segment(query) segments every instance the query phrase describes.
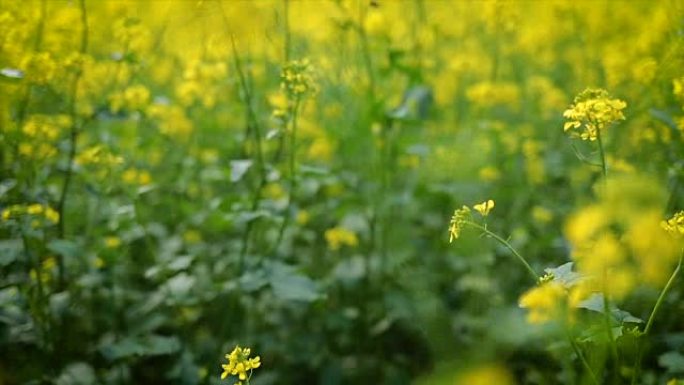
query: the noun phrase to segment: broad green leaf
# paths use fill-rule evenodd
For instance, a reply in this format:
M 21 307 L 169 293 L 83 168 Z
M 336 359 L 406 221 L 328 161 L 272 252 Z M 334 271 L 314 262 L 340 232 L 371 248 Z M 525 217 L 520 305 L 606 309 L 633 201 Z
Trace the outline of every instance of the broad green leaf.
M 100 352 L 107 360 L 112 361 L 120 359 L 141 356 L 141 357 L 148 356 L 168 355 L 179 351 L 181 346 L 177 337 L 171 336 L 148 335 L 139 337 L 127 337 L 117 342 L 100 347 Z
M 8 240 L 0 240 L 0 267 L 9 265 L 19 258 L 23 250 L 23 246 L 21 240 L 17 239 L 12 239 Z
M 80 245 L 70 240 L 60 239 L 50 241 L 47 246 L 51 251 L 68 258 L 74 258 L 80 255 L 82 251 Z
M 275 295 L 282 300 L 291 301 L 298 301 L 311 302 L 321 298 L 316 283 L 308 277 L 301 275 L 282 275 L 282 276 L 271 277 L 271 285 Z
M 56 381 L 56 385 L 89 385 L 98 383 L 94 369 L 89 364 L 82 362 L 76 362 L 68 365 L 62 372 Z
M 272 263 L 266 267 L 269 271 L 269 280 L 275 296 L 282 300 L 289 301 L 296 301 L 311 302 L 321 298 L 317 283 L 308 277 L 299 273 L 291 266 L 280 263 Z
M 678 352 L 674 351 L 670 351 L 659 356 L 658 360 L 658 364 L 662 367 L 666 369 L 670 372 L 684 372 L 684 355 Z
M 553 275 L 553 281 L 558 282 L 567 287 L 571 286 L 578 282 L 581 278 L 581 274 L 574 272 L 572 269 L 574 264 L 573 262 L 569 262 L 555 268 L 546 268 L 544 271 L 548 274 Z
M 231 173 L 230 178 L 231 182 L 237 182 L 243 178 L 243 177 L 253 164 L 252 160 L 242 159 L 244 160 L 234 160 L 230 161 Z

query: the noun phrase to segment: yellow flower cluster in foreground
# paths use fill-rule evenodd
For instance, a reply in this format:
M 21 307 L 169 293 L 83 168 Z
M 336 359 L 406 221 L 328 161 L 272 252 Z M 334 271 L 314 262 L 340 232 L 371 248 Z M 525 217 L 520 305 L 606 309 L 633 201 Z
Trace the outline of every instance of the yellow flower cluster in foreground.
M 235 376 L 239 379 L 234 385 L 242 385 L 245 380 L 248 384 L 253 370 L 261 366 L 260 356 L 249 358 L 251 352 L 251 348 L 241 348 L 240 346 L 236 346 L 233 351 L 225 356 L 228 360 L 228 364 L 222 364 L 223 372 L 221 375 L 221 379 L 225 379 L 229 375 Z
M 11 205 L 3 210 L 1 216 L 3 221 L 7 221 L 27 215 L 33 217 L 33 221 L 31 223 L 33 227 L 38 227 L 39 223 L 35 221 L 39 218 L 41 218 L 52 224 L 58 223 L 60 216 L 58 212 L 49 206 L 43 204 L 36 203 L 27 205 L 21 204 Z
M 625 117 L 622 111 L 626 107 L 626 103 L 619 99 L 613 99 L 606 90 L 598 89 L 587 89 L 581 93 L 574 99 L 574 103 L 562 115 L 569 120 L 564 125 L 564 131 L 575 129 L 584 128 L 584 130 L 577 135 L 583 140 L 595 141 L 608 126 L 620 120 L 624 120 Z

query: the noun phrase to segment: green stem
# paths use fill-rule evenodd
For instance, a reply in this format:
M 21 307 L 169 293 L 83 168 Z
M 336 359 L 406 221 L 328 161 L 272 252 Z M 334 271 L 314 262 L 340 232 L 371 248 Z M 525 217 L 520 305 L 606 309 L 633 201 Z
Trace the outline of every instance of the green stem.
M 261 128 L 253 105 L 253 99 L 242 64 L 233 35 L 231 37 L 234 61 L 244 95 L 244 101 L 247 111 L 247 128 L 254 128 L 254 139 L 256 146 L 256 152 L 255 156 L 259 177 L 259 181 L 253 193 L 251 205 L 251 210 L 254 211 L 258 208 L 261 197 L 261 192 L 267 181 L 267 177 L 263 152 Z M 239 270 L 242 271 L 244 267 L 244 263 L 248 249 L 250 236 L 254 226 L 254 220 L 248 222 L 242 241 L 242 246 L 239 259 Z M 225 22 L 227 23 L 227 19 L 223 13 Z M 245 141 L 249 140 L 246 136 Z
M 599 147 L 599 151 L 601 162 L 602 171 L 604 179 L 607 177 L 607 165 L 605 155 L 604 147 L 601 134 L 601 130 L 597 128 L 597 138 Z
M 649 334 L 653 324 L 655 317 L 665 298 L 681 269 L 684 256 L 684 249 L 680 257 L 678 263 L 665 286 L 663 288 L 653 308 L 649 317 L 643 333 L 640 337 L 637 352 L 637 356 L 633 370 L 633 374 L 631 384 L 636 384 L 640 372 L 643 355 L 643 337 Z
M 614 375 L 617 376 L 618 371 L 620 366 L 616 340 L 613 333 L 612 329 L 611 318 L 611 313 L 609 301 L 608 296 L 608 292 L 606 283 L 608 278 L 607 269 L 604 269 L 603 290 L 603 308 L 604 322 L 607 336 L 609 340 L 612 358 L 613 358 L 615 371 Z
M 467 221 L 464 223 L 480 230 L 489 236 L 495 239 L 509 250 L 525 267 L 535 281 L 535 283 L 539 281 L 539 276 L 534 270 L 524 257 L 520 254 L 517 251 L 510 243 L 498 235 L 492 232 L 485 227 L 471 221 Z
M 671 287 L 679 272 L 681 268 L 684 255 L 684 251 L 679 260 L 677 265 L 668 281 L 659 296 L 650 315 L 644 330 L 644 334 L 648 334 L 652 327 L 654 319 L 659 309 L 663 302 L 666 295 Z
M 284 218 L 279 231 L 273 250 L 276 251 L 282 241 L 285 231 L 289 224 L 291 216 L 291 210 L 295 199 L 297 186 L 296 167 L 296 138 L 298 118 L 298 114 L 301 102 L 301 98 L 298 94 L 295 99 L 292 115 L 292 122 L 290 136 L 289 176 L 290 190 Z
M 289 22 L 290 10 L 290 4 L 289 0 L 284 0 L 284 13 L 283 17 L 284 35 L 284 62 L 287 63 L 290 61 L 291 45 L 291 35 Z
M 82 68 L 79 68 L 73 79 L 71 86 L 69 102 L 69 113 L 72 119 L 69 141 L 70 146 L 68 155 L 67 166 L 64 181 L 60 195 L 57 210 L 59 214 L 58 228 L 59 238 L 65 238 L 65 209 L 68 192 L 73 175 L 73 165 L 75 157 L 79 130 L 76 121 L 77 116 L 76 107 L 76 103 L 78 87 L 82 74 Z M 85 5 L 85 0 L 80 0 L 81 19 L 82 27 L 80 49 L 80 54 L 85 54 L 87 49 L 89 31 L 88 26 L 87 12 Z M 57 258 L 58 272 L 58 290 L 61 290 L 65 284 L 65 270 L 63 257 L 59 254 Z
M 568 336 L 568 340 L 573 350 L 580 360 L 587 371 L 591 380 L 594 385 L 599 385 L 598 380 L 593 370 L 586 359 L 581 350 L 577 344 L 569 334 Z

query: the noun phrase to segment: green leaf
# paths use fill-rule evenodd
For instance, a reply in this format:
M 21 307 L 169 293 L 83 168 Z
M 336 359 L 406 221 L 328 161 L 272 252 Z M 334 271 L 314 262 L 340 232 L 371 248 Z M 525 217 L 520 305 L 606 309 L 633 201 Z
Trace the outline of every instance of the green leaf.
M 74 258 L 81 255 L 81 247 L 76 243 L 74 241 L 62 239 L 58 239 L 52 241 L 48 243 L 47 248 L 52 251 L 58 254 L 68 258 Z
M 675 122 L 670 113 L 660 110 L 651 108 L 649 112 L 653 117 L 661 121 L 674 130 L 679 130 L 677 123 Z
M 276 297 L 285 301 L 296 301 L 311 302 L 317 300 L 321 297 L 317 283 L 308 277 L 297 272 L 293 267 L 280 263 L 274 263 L 267 267 L 270 271 L 269 278 L 270 284 Z
M 96 384 L 97 381 L 94 369 L 89 364 L 82 362 L 76 362 L 68 365 L 62 372 L 56 381 L 56 385 L 87 385 Z
M 275 295 L 282 300 L 291 301 L 298 301 L 311 302 L 316 300 L 321 297 L 318 291 L 317 286 L 314 281 L 307 277 L 302 275 L 290 275 L 286 276 L 281 276 L 272 278 L 271 285 Z
M 0 198 L 2 198 L 6 193 L 12 189 L 17 185 L 17 181 L 14 179 L 7 179 L 0 182 Z
M 107 360 L 112 361 L 126 358 L 152 356 L 166 355 L 174 353 L 180 350 L 181 345 L 177 337 L 171 336 L 148 335 L 146 336 L 125 338 L 115 343 L 102 346 L 99 349 L 101 353 Z
M 235 183 L 242 179 L 244 175 L 245 175 L 252 165 L 254 161 L 246 159 L 241 160 L 234 160 L 230 161 L 231 172 L 230 177 L 231 182 Z
M 558 282 L 567 287 L 571 286 L 578 282 L 582 278 L 580 274 L 573 271 L 572 270 L 574 264 L 573 262 L 569 262 L 555 268 L 547 268 L 543 271 L 553 276 L 553 281 Z
M 178 274 L 171 278 L 166 282 L 166 287 L 170 295 L 175 297 L 182 298 L 188 295 L 188 294 L 194 285 L 196 281 L 194 277 L 183 272 L 183 273 Z
M 615 319 L 622 323 L 644 323 L 644 321 L 643 320 L 639 318 L 634 316 L 628 312 L 620 309 L 616 308 L 612 310 L 612 314 Z
M 1 69 L 0 70 L 0 79 L 12 81 L 18 81 L 24 78 L 24 73 L 22 70 L 14 68 L 3 68 Z
M 658 359 L 658 363 L 661 367 L 665 368 L 670 372 L 677 372 L 679 373 L 684 372 L 684 356 L 680 353 L 675 351 L 671 351 L 661 355 Z
M 11 239 L 9 240 L 0 240 L 0 267 L 7 266 L 17 260 L 20 256 L 23 249 L 23 245 L 20 239 Z
M 604 311 L 604 302 L 602 293 L 593 293 L 587 299 L 581 302 L 577 306 L 578 308 L 582 308 L 596 312 L 603 313 Z

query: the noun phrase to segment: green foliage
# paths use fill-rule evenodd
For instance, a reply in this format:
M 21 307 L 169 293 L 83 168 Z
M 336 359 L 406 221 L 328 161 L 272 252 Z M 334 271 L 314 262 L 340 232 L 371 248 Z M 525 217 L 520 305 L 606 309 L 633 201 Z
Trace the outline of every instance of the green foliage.
M 597 292 L 577 303 L 570 334 L 557 324 L 529 325 L 518 301 L 525 292 L 549 283 L 573 288 L 589 277 L 583 264 L 570 262 L 578 248 L 568 229 L 572 213 L 595 202 L 606 174 L 650 174 L 650 189 L 616 188 L 599 199 L 621 218 L 603 227 L 623 243 L 648 204 L 661 220 L 684 208 L 682 5 L 678 2 L 589 2 L 329 1 L 228 1 L 0 0 L 0 384 L 219 384 L 224 355 L 236 346 L 249 346 L 262 360 L 251 384 L 454 384 L 591 384 L 594 370 L 602 383 L 661 383 L 682 375 L 681 290 L 669 259 L 633 254 L 623 259 L 645 261 L 634 275 L 675 279 L 667 285 L 635 285 L 620 299 Z M 607 88 L 585 92 L 571 109 L 569 127 L 588 141 L 574 141 L 565 135 L 563 113 L 585 87 Z M 665 224 L 676 232 L 680 223 L 674 218 Z M 236 365 L 227 375 L 241 377 Z

